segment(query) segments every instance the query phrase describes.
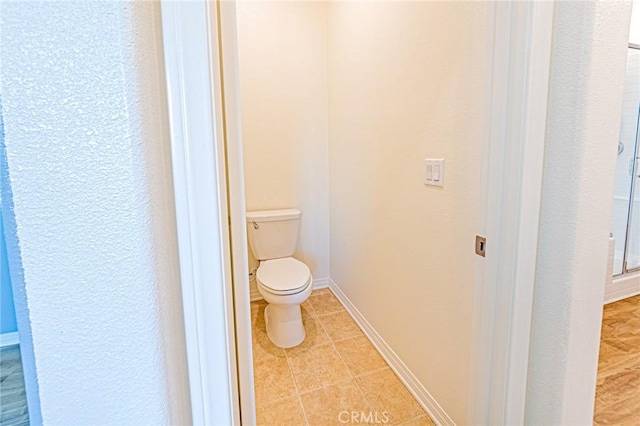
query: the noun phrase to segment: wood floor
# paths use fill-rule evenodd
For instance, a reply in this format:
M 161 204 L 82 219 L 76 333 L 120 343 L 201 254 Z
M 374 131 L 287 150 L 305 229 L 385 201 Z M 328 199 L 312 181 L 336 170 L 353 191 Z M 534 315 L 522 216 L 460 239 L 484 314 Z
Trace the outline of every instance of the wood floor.
M 0 426 L 22 426 L 29 425 L 29 420 L 22 365 L 22 363 L 19 345 L 13 345 L 0 348 Z
M 640 425 L 640 296 L 637 296 L 606 305 L 604 311 L 596 393 L 594 424 L 599 425 Z
M 327 288 L 313 292 L 309 300 L 302 304 L 302 313 L 307 339 L 299 346 L 286 350 L 273 346 L 266 334 L 264 318 L 265 301 L 252 302 L 252 318 L 255 390 L 258 425 L 303 425 L 318 426 L 360 423 L 375 424 L 397 424 L 419 426 L 434 426 L 433 422 L 388 366 L 340 303 Z

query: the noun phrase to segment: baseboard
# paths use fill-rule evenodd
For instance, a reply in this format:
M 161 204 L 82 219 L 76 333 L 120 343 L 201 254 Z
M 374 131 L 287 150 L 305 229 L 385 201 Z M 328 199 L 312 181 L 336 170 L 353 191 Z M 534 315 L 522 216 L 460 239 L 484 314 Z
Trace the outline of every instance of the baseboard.
M 626 274 L 619 277 L 615 277 L 612 282 L 605 287 L 605 300 L 604 304 L 607 304 L 640 294 L 640 271 L 632 273 Z
M 454 422 L 398 356 L 373 327 L 358 310 L 336 284 L 333 280 L 329 279 L 329 288 L 343 305 L 371 342 L 385 360 L 421 406 L 438 425 L 455 425 Z
M 0 347 L 9 346 L 19 344 L 19 334 L 17 331 L 15 332 L 0 334 Z
M 314 279 L 313 285 L 313 289 L 316 290 L 329 287 L 330 278 L 321 278 L 319 279 Z M 254 301 L 263 300 L 262 296 L 254 285 L 252 285 L 250 293 L 250 301 Z

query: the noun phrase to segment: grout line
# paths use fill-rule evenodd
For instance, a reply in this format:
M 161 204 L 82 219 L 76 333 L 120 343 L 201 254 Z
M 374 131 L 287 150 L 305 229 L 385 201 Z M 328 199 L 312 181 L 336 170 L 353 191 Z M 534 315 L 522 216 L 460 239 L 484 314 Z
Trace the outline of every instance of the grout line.
M 320 319 L 320 315 L 316 315 L 316 317 L 318 320 L 318 322 L 322 328 L 322 329 L 329 339 L 330 342 L 333 343 L 333 340 L 327 331 L 324 324 L 323 323 Z
M 283 397 L 268 401 L 267 403 L 257 404 L 256 402 L 256 408 L 260 408 L 285 401 L 289 399 L 295 398 L 298 394 L 294 395 L 291 395 Z
M 373 407 L 369 399 L 366 395 L 364 391 L 356 379 L 356 377 L 353 373 L 344 359 L 342 355 L 335 344 L 338 341 L 343 341 L 352 338 L 358 337 L 359 336 L 354 336 L 342 339 L 335 341 L 329 334 L 320 318 L 321 317 L 335 314 L 343 312 L 347 313 L 350 316 L 344 307 L 341 305 L 340 309 L 334 312 L 328 313 L 321 315 L 316 314 L 316 316 L 320 325 L 329 338 L 330 343 L 345 367 L 350 377 L 345 379 L 355 383 L 356 386 L 360 391 L 368 406 L 370 410 L 373 410 Z M 329 290 L 330 294 L 335 298 L 335 295 Z M 309 302 L 313 306 L 313 302 Z M 332 386 L 336 384 L 332 384 Z M 315 314 L 315 307 L 314 312 Z
M 349 367 L 347 363 L 344 359 L 342 355 L 335 344 L 337 342 L 332 339 L 331 338 L 331 342 L 338 355 L 346 367 L 351 377 L 351 381 L 355 383 L 357 388 L 359 389 L 366 402 L 368 406 L 370 411 L 373 411 L 373 406 L 371 402 L 367 396 L 364 390 L 358 381 L 356 377 Z M 349 313 L 342 306 L 342 311 Z M 342 339 L 338 341 L 343 341 L 348 339 Z
M 321 317 L 332 315 L 344 312 L 346 312 L 347 311 L 341 310 L 328 312 L 320 313 L 315 312 L 315 308 L 314 307 L 314 311 L 316 315 L 316 316 Z
M 292 360 L 289 353 L 285 348 L 283 350 L 289 371 L 294 383 L 295 389 L 295 396 L 298 400 L 300 406 L 307 426 L 311 424 L 302 400 L 301 396 L 310 393 L 325 389 L 347 381 L 354 382 L 364 398 L 370 410 L 375 408 L 357 379 L 375 374 L 389 368 L 393 372 L 385 360 L 385 366 L 357 375 L 352 372 L 347 363 L 335 344 L 341 342 L 348 340 L 367 336 L 357 323 L 358 329 L 363 335 L 355 335 L 335 340 L 331 337 L 321 319 L 321 317 L 342 313 L 346 313 L 349 317 L 353 319 L 350 314 L 336 297 L 341 306 L 340 310 L 319 315 L 310 300 L 307 309 L 310 317 L 314 318 L 328 337 L 330 341 L 309 347 L 306 351 L 311 351 L 315 350 L 319 347 L 330 344 L 349 373 L 349 376 L 335 383 L 324 385 L 301 393 L 295 373 L 292 366 Z M 270 401 L 266 404 L 256 404 L 256 407 L 277 403 L 294 396 L 289 396 Z M 424 413 L 413 417 L 403 420 L 402 424 L 418 418 L 427 413 Z M 335 297 L 330 288 L 329 290 L 330 294 Z M 261 305 L 252 303 L 252 307 Z M 252 323 L 252 333 L 255 332 L 254 328 Z M 373 349 L 379 353 L 375 347 Z
M 409 418 L 405 420 L 398 424 L 398 426 L 406 425 L 406 424 L 410 422 L 418 419 L 425 416 L 433 422 L 433 420 L 425 413 L 426 414 L 421 414 L 417 416 Z
M 364 390 L 358 381 L 357 377 L 364 377 L 369 376 L 386 369 L 389 369 L 396 377 L 399 380 L 398 376 L 383 357 L 386 366 L 382 368 L 361 374 L 356 377 L 351 373 L 351 370 L 349 370 L 352 375 L 354 380 L 361 391 L 363 395 L 369 404 L 371 410 L 373 410 L 373 406 L 371 403 Z M 359 330 L 372 345 L 375 351 L 382 357 L 379 351 L 373 345 L 371 341 L 362 329 L 342 303 L 335 295 L 330 287 L 331 293 L 338 301 L 342 307 L 343 311 L 355 322 Z M 421 407 L 423 414 L 426 414 L 429 419 L 433 420 L 423 407 Z M 402 421 L 402 423 L 405 423 L 421 415 L 409 418 Z M 406 385 L 400 381 L 403 387 L 408 390 Z M 412 395 L 410 395 L 413 400 L 417 402 L 416 398 Z M 341 341 L 347 340 L 347 338 L 339 340 Z M 338 350 L 339 355 L 342 357 L 339 352 Z
M 320 314 L 317 314 L 318 317 L 325 317 L 342 313 L 347 311 L 336 311 L 332 312 Z
M 385 366 L 359 374 L 353 377 L 358 378 L 360 378 L 369 376 L 383 371 L 387 369 L 391 370 L 389 366 L 388 366 L 385 361 Z
M 315 316 L 316 316 L 315 309 L 313 306 L 313 304 L 308 300 L 310 299 L 306 300 L 309 301 L 308 306 L 309 309 L 311 313 Z M 302 309 L 302 305 L 301 303 L 301 307 Z
M 305 419 L 305 426 L 309 426 L 310 423 L 303 403 L 301 398 L 301 394 L 300 390 L 295 373 L 292 366 L 292 362 L 289 355 L 288 350 L 284 349 L 285 356 L 290 373 L 294 383 L 297 398 L 302 411 L 302 413 Z
M 339 343 L 344 341 L 352 339 L 361 338 L 363 337 L 366 338 L 366 335 L 359 329 L 361 331 L 362 335 L 355 335 L 339 339 L 333 341 L 336 343 Z M 368 339 L 367 340 L 368 342 Z M 375 350 L 375 347 L 374 348 Z M 377 350 L 376 351 L 377 353 Z

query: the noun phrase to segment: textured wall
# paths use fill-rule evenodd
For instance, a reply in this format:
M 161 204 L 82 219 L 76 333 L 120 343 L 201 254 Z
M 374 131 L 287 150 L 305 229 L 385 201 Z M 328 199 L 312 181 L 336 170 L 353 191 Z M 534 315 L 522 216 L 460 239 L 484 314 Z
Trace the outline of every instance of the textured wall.
M 329 82 L 331 277 L 455 421 L 461 425 L 467 422 L 475 263 L 473 247 L 477 224 L 476 213 L 480 207 L 480 161 L 484 129 L 487 14 L 484 2 L 331 2 L 328 9 Z M 424 186 L 424 157 L 446 158 L 445 185 L 442 189 Z
M 158 424 L 190 422 L 170 166 L 170 160 L 163 77 L 159 6 L 150 2 L 3 2 L 0 11 L 2 70 L 0 75 L 6 138 L 6 154 L 28 304 L 43 419 L 46 424 Z
M 315 279 L 329 278 L 329 234 L 327 78 L 326 4 L 322 2 L 240 1 L 237 6 L 239 62 L 243 131 L 244 165 L 247 210 L 254 210 L 296 207 L 303 211 L 300 242 L 296 256 L 307 263 Z M 252 267 L 258 263 L 250 256 Z
M 530 356 L 526 424 L 554 424 L 579 425 L 592 423 L 597 361 L 607 260 L 616 155 L 621 110 L 630 8 L 628 2 L 557 2 L 555 8 L 546 144 Z

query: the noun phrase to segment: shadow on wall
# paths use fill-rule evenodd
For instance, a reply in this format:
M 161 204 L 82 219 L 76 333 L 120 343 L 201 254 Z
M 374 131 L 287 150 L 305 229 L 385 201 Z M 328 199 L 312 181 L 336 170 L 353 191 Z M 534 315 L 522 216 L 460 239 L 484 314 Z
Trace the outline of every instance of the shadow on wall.
M 10 286 L 9 290 L 12 294 L 12 305 L 14 312 L 15 327 L 19 334 L 20 346 L 25 388 L 29 412 L 29 420 L 33 425 L 42 424 L 42 420 L 34 353 L 25 288 L 24 275 L 17 234 L 13 203 L 13 198 L 10 183 L 5 138 L 2 103 L 2 98 L 0 98 L 0 216 L 2 240 L 2 286 L 5 281 L 5 274 L 10 277 Z M 2 307 L 4 316 L 4 301 Z M 4 299 L 4 288 L 2 294 Z
M 2 220 L 0 220 L 0 334 L 17 333 L 17 325 L 15 315 L 15 310 L 13 300 L 13 294 L 10 279 L 6 245 Z

